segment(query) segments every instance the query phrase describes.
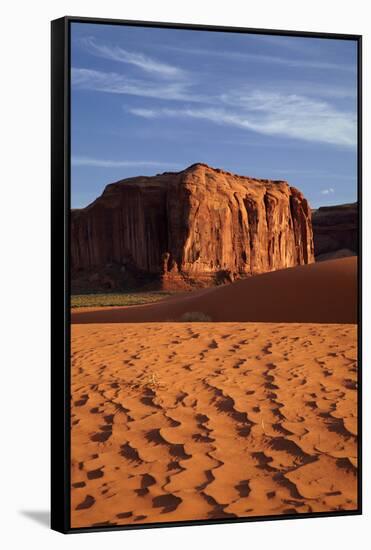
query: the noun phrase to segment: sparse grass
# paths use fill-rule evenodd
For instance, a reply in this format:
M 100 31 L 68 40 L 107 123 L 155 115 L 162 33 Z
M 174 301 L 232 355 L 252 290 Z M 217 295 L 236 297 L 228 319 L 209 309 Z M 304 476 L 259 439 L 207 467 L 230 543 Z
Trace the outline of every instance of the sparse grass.
M 129 306 L 140 305 L 159 301 L 174 294 L 174 292 L 160 291 L 149 291 L 145 292 L 113 293 L 98 293 L 74 295 L 71 296 L 71 308 L 88 307 L 99 307 L 122 306 Z
M 196 312 L 187 312 L 182 315 L 179 320 L 183 322 L 210 322 L 212 321 L 211 317 L 207 315 L 202 312 L 198 312 L 194 311 Z
M 151 373 L 153 374 L 149 375 L 147 381 L 145 385 L 149 388 L 154 390 L 159 388 L 160 387 L 160 383 L 156 374 L 157 373 Z

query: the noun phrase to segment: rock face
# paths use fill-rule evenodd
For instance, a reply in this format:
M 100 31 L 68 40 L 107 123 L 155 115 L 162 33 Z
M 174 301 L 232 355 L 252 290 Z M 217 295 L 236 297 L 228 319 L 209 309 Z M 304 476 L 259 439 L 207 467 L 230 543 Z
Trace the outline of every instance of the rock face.
M 71 211 L 71 264 L 73 281 L 84 276 L 86 282 L 111 288 L 123 286 L 129 281 L 155 280 L 164 288 L 193 285 L 204 286 L 232 280 L 236 278 L 313 262 L 314 258 L 311 213 L 306 200 L 300 192 L 283 181 L 259 180 L 236 175 L 201 164 L 196 164 L 178 173 L 164 173 L 156 176 L 130 178 L 108 185 L 101 196 L 86 208 Z
M 315 256 L 317 260 L 323 260 L 353 255 L 357 254 L 358 244 L 358 208 L 357 203 L 348 204 L 325 207 L 321 207 L 312 213 L 312 220 L 314 239 L 314 246 Z

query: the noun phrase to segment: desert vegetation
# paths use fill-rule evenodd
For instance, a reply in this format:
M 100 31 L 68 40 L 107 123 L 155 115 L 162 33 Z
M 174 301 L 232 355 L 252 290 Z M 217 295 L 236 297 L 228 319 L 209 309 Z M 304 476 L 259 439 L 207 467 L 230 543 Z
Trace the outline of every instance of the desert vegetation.
M 71 295 L 71 308 L 92 307 L 102 307 L 125 306 L 139 305 L 151 303 L 159 301 L 172 295 L 174 292 L 160 291 L 150 291 L 146 292 L 137 292 L 115 293 L 101 293 L 81 294 Z

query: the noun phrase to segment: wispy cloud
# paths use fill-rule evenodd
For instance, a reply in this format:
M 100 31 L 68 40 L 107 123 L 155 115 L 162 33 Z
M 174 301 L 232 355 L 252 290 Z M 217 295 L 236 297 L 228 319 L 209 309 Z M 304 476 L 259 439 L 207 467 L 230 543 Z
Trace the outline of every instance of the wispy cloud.
M 160 61 L 147 56 L 141 53 L 128 51 L 116 45 L 110 45 L 98 42 L 92 37 L 85 37 L 81 39 L 81 43 L 83 46 L 90 54 L 107 59 L 136 66 L 141 69 L 153 75 L 165 78 L 171 78 L 171 79 L 184 77 L 187 73 L 182 69 L 177 67 Z
M 126 160 L 117 160 L 99 159 L 90 157 L 80 156 L 74 156 L 70 159 L 73 166 L 86 166 L 102 168 L 109 168 L 132 167 L 137 167 L 146 166 L 176 168 L 180 167 L 180 165 L 175 163 L 162 162 L 156 161 L 148 161 L 136 160 L 132 161 Z
M 263 42 L 272 45 L 276 48 L 282 48 L 290 50 L 300 51 L 304 53 L 308 53 L 308 46 L 305 46 L 306 42 L 303 42 L 303 38 L 299 37 L 291 36 L 274 35 L 260 34 L 247 35 L 253 37 L 254 43 Z
M 203 96 L 191 93 L 187 82 L 150 82 L 146 80 L 134 79 L 122 74 L 115 72 L 107 72 L 83 68 L 72 67 L 71 74 L 72 85 L 75 89 L 96 91 L 117 94 L 123 94 L 169 100 L 178 100 L 192 102 L 199 102 L 208 99 Z
M 206 120 L 215 124 L 233 126 L 267 135 L 280 135 L 286 137 L 349 147 L 354 147 L 356 143 L 356 118 L 354 114 L 341 111 L 326 102 L 303 96 L 267 92 L 259 90 L 254 90 L 249 92 L 234 92 L 221 96 L 221 107 L 184 108 L 180 109 L 129 109 L 132 114 L 146 118 L 171 117 L 185 117 Z
M 137 108 L 132 108 L 128 110 L 131 114 L 144 118 L 152 119 L 159 118 L 163 116 L 176 116 L 176 113 L 179 112 L 183 113 L 183 116 L 187 116 L 188 110 L 184 111 L 185 110 L 179 111 L 175 111 L 171 109 L 159 109 Z M 188 116 L 192 116 L 190 113 Z
M 336 180 L 344 180 L 349 181 L 350 178 L 354 177 L 354 174 L 337 173 L 333 171 L 324 170 L 320 170 L 312 169 L 314 170 L 306 169 L 285 169 L 277 168 L 273 170 L 273 172 L 279 174 L 293 175 L 296 176 L 301 175 L 310 178 L 321 180 L 327 179 Z
M 321 194 L 323 195 L 327 195 L 332 194 L 335 192 L 335 189 L 331 187 L 326 189 L 321 190 Z
M 177 67 L 137 52 L 132 52 L 120 47 L 97 42 L 93 37 L 81 39 L 81 43 L 93 55 L 136 66 L 145 73 L 142 78 L 136 78 L 120 72 L 108 72 L 80 67 L 73 67 L 71 73 L 73 88 L 80 90 L 87 90 L 115 94 L 124 94 L 168 101 L 177 101 L 185 103 L 181 108 L 174 109 L 169 106 L 165 108 L 139 107 L 130 109 L 131 113 L 142 118 L 153 119 L 163 117 L 180 117 L 204 120 L 216 124 L 235 127 L 270 136 L 284 136 L 290 138 L 349 147 L 356 146 L 356 116 L 354 106 L 347 110 L 341 109 L 330 103 L 330 99 L 345 99 L 354 98 L 355 90 L 352 86 L 338 90 L 319 83 L 316 87 L 308 85 L 306 94 L 302 81 L 300 89 L 281 88 L 277 83 L 275 87 L 265 85 L 263 89 L 251 89 L 239 83 L 232 89 L 222 93 L 216 86 L 211 93 L 197 92 L 206 88 L 202 84 L 202 75 L 195 75 Z M 231 51 L 212 51 L 201 49 L 185 49 L 173 47 L 171 49 L 202 55 L 230 57 L 243 61 L 259 60 L 265 62 L 331 69 L 335 65 L 319 60 L 303 60 L 260 54 Z M 204 104 L 194 108 L 193 103 Z
M 284 65 L 288 67 L 292 67 L 316 69 L 327 70 L 333 70 L 351 72 L 355 72 L 355 67 L 356 66 L 344 63 L 336 63 L 323 61 L 316 59 L 285 57 L 260 53 L 256 54 L 252 53 L 222 50 L 212 50 L 201 48 L 189 48 L 173 46 L 167 48 L 180 53 L 206 56 L 210 58 L 217 57 L 243 62 L 245 61 L 280 65 Z
M 309 80 L 303 79 L 297 80 L 278 80 L 274 82 L 268 82 L 264 85 L 267 92 L 277 92 L 286 95 L 302 95 L 308 97 L 323 98 L 327 100 L 356 100 L 357 94 L 357 81 L 355 77 L 346 85 L 331 85 L 326 82 L 320 82 L 317 80 Z

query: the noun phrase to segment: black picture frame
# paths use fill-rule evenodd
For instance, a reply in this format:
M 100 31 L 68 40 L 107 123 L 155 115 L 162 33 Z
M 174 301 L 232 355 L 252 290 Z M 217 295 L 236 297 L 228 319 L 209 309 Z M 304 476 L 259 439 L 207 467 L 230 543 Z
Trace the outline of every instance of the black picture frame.
M 67 16 L 51 21 L 51 528 L 62 533 L 79 533 L 97 531 L 109 531 L 218 524 L 230 524 L 248 522 L 358 515 L 362 514 L 362 39 L 361 35 L 232 27 L 110 19 Z M 358 236 L 358 435 L 358 509 L 349 511 L 321 512 L 250 517 L 183 521 L 81 528 L 71 528 L 70 521 L 70 299 L 71 294 L 69 253 L 70 247 L 70 152 L 71 148 L 70 131 L 70 29 L 71 23 L 112 25 L 196 30 L 212 32 L 243 33 L 350 40 L 357 42 L 357 116 Z

